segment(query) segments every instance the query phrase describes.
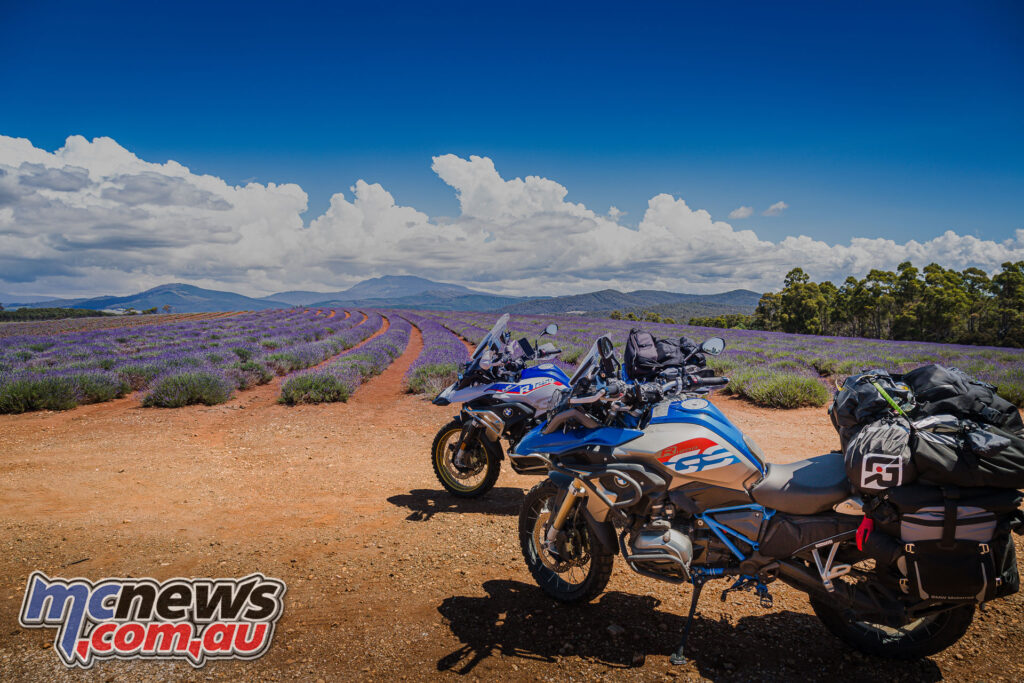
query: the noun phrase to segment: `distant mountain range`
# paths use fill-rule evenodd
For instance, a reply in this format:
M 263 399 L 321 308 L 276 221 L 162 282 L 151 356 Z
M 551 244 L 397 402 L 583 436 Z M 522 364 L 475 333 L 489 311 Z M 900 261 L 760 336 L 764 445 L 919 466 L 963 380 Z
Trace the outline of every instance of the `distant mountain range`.
M 249 297 L 231 292 L 207 289 L 179 283 L 162 285 L 133 295 L 72 299 L 52 299 L 23 303 L 8 303 L 11 297 L 0 298 L 7 307 L 64 307 L 96 310 L 133 308 L 139 310 L 169 305 L 174 312 L 200 312 L 242 310 L 261 310 L 294 306 L 396 308 L 509 312 L 523 314 L 553 314 L 573 312 L 604 315 L 615 309 L 624 312 L 650 310 L 682 319 L 691 315 L 710 315 L 752 312 L 760 297 L 758 293 L 747 290 L 734 290 L 720 294 L 699 295 L 653 290 L 639 290 L 627 293 L 609 289 L 584 294 L 550 297 L 510 297 L 474 290 L 463 286 L 437 282 L 413 276 L 384 276 L 363 281 L 348 289 L 334 292 L 287 291 L 260 298 Z
M 174 312 L 201 312 L 243 310 L 260 310 L 287 307 L 287 304 L 248 297 L 236 293 L 205 289 L 181 283 L 173 283 L 156 287 L 137 294 L 125 296 L 107 296 L 79 299 L 53 299 L 21 304 L 10 304 L 9 307 L 47 308 L 52 307 L 79 308 L 94 310 L 121 309 L 133 308 L 140 311 L 154 307 L 161 308 L 168 304 Z
M 491 294 L 470 289 L 463 286 L 437 282 L 414 276 L 384 276 L 363 281 L 346 290 L 334 292 L 291 291 L 274 294 L 263 298 L 269 301 L 281 301 L 294 305 L 391 307 L 404 308 L 458 310 L 492 310 L 524 299 Z
M 713 309 L 715 313 L 752 312 L 762 295 L 749 290 L 734 290 L 720 294 L 704 295 L 686 294 L 655 290 L 640 290 L 624 293 L 617 290 L 607 289 L 590 293 L 528 300 L 506 306 L 502 309 L 509 312 L 525 314 L 560 313 L 575 312 L 602 313 L 618 310 L 623 312 L 661 309 L 670 307 L 681 309 L 689 306 L 695 310 L 694 315 L 707 315 L 705 309 Z

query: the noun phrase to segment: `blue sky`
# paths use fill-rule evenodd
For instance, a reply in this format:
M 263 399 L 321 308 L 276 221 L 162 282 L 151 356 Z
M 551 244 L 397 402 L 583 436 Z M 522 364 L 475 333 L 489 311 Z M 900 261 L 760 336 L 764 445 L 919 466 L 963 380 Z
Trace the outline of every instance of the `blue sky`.
M 835 244 L 854 237 L 928 240 L 947 230 L 999 242 L 1024 227 L 1020 209 L 1024 184 L 1024 6 L 1019 3 L 820 3 L 449 3 L 85 3 L 40 1 L 0 4 L 0 134 L 27 139 L 52 152 L 70 135 L 108 136 L 145 161 L 176 160 L 196 173 L 216 175 L 228 182 L 297 183 L 310 195 L 306 224 L 327 210 L 329 197 L 361 179 L 384 186 L 397 201 L 434 217 L 459 215 L 457 196 L 431 169 L 431 157 L 444 154 L 489 156 L 503 178 L 542 175 L 568 188 L 567 199 L 604 214 L 612 204 L 627 214 L 621 222 L 636 226 L 652 196 L 666 192 L 722 220 L 740 205 L 754 208 L 752 217 L 731 223 L 770 241 L 800 234 Z M 777 217 L 760 213 L 778 200 L 790 207 Z

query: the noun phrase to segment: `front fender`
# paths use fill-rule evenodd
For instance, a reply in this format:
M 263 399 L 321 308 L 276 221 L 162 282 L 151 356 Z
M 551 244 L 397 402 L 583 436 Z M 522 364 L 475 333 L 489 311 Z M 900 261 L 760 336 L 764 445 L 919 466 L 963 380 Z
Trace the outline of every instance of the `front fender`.
M 451 402 L 451 397 L 455 389 L 456 385 L 454 382 L 438 394 L 432 402 L 434 405 L 445 406 L 449 405 Z

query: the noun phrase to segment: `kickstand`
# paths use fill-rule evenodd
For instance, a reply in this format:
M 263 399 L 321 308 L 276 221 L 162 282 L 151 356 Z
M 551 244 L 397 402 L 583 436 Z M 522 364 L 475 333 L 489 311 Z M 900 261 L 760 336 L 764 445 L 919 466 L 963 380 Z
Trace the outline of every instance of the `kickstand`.
M 705 580 L 698 578 L 694 580 L 694 585 L 688 617 L 685 625 L 682 639 L 678 646 L 670 657 L 670 663 L 674 665 L 681 665 L 686 663 L 685 649 L 697 606 Z

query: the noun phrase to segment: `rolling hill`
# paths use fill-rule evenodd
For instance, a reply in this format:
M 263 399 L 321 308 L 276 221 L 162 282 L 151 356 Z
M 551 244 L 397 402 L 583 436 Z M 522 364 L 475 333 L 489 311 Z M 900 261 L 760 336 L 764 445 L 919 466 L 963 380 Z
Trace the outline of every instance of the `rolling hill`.
M 205 289 L 181 283 L 173 283 L 159 286 L 130 296 L 107 296 L 84 299 L 58 299 L 36 302 L 25 305 L 31 308 L 66 307 L 96 310 L 123 308 L 133 308 L 137 310 L 143 310 L 154 307 L 161 308 L 168 304 L 174 312 L 202 312 L 244 310 L 259 310 L 289 307 L 286 303 L 253 298 L 230 292 Z
M 501 309 L 510 312 L 524 314 L 554 314 L 575 311 L 590 313 L 606 313 L 616 310 L 624 312 L 650 310 L 680 318 L 696 315 L 714 315 L 728 313 L 752 313 L 762 295 L 749 290 L 734 290 L 718 294 L 706 295 L 686 294 L 655 290 L 639 290 L 625 293 L 617 290 L 608 289 L 584 294 L 534 299 L 513 304 Z
M 475 290 L 459 285 L 437 282 L 414 276 L 384 276 L 363 281 L 345 290 L 335 292 L 285 291 L 257 299 L 232 292 L 207 289 L 179 283 L 162 285 L 133 295 L 69 299 L 51 299 L 21 305 L 32 308 L 69 307 L 95 310 L 132 308 L 141 310 L 168 305 L 176 312 L 200 312 L 281 308 L 293 306 L 317 306 L 487 311 L 498 311 L 525 314 L 580 312 L 603 316 L 614 310 L 639 312 L 651 310 L 680 319 L 692 316 L 752 312 L 761 295 L 748 290 L 738 290 L 712 295 L 696 295 L 654 290 L 620 291 L 609 289 L 582 294 L 550 297 L 512 297 Z

